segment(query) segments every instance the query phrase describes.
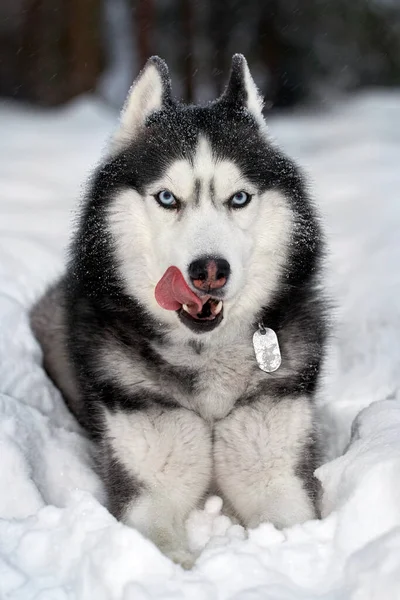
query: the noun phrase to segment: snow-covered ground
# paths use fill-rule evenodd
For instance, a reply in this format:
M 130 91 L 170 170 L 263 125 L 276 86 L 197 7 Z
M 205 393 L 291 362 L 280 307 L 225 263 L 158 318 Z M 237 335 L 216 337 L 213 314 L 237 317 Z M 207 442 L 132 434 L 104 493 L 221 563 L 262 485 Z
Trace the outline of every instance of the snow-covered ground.
M 267 523 L 246 534 L 219 513 L 219 499 L 211 498 L 203 511 L 194 513 L 187 522 L 192 546 L 204 549 L 193 570 L 188 572 L 173 564 L 137 532 L 117 522 L 102 505 L 103 489 L 91 466 L 90 447 L 42 369 L 40 351 L 30 332 L 26 310 L 48 281 L 61 269 L 75 203 L 89 169 L 94 165 L 117 117 L 94 100 L 82 99 L 59 111 L 42 112 L 9 104 L 0 105 L 0 596 L 1 600 L 152 599 L 229 600 L 400 600 L 400 103 L 400 92 L 361 95 L 338 105 L 331 111 L 273 119 L 270 132 L 310 172 L 316 197 L 326 221 L 330 243 L 329 285 L 336 304 L 336 324 L 321 397 L 321 412 L 325 423 L 330 461 L 317 471 L 324 487 L 324 519 L 279 532 Z

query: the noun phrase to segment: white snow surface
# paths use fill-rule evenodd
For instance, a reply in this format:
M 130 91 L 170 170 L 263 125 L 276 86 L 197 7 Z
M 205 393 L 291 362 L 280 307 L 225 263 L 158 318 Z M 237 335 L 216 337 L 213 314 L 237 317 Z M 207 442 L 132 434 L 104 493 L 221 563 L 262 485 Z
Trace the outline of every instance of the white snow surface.
M 41 352 L 29 329 L 28 308 L 44 287 L 62 268 L 74 210 L 87 174 L 95 164 L 118 117 L 92 98 L 83 98 L 60 110 L 40 111 L 12 104 L 0 104 L 0 600 L 150 599 L 233 600 L 398 600 L 400 596 L 400 185 L 400 91 L 363 93 L 320 112 L 273 118 L 269 130 L 283 148 L 301 163 L 310 175 L 314 195 L 324 217 L 330 248 L 327 273 L 336 319 L 320 401 L 321 413 L 326 430 L 327 462 L 316 472 L 323 485 L 323 518 L 279 532 L 269 523 L 247 533 L 220 513 L 221 501 L 215 497 L 208 500 L 204 510 L 194 512 L 187 523 L 192 548 L 203 550 L 192 571 L 185 571 L 170 561 L 136 531 L 116 521 L 105 508 L 102 486 L 92 467 L 90 445 L 41 367 Z

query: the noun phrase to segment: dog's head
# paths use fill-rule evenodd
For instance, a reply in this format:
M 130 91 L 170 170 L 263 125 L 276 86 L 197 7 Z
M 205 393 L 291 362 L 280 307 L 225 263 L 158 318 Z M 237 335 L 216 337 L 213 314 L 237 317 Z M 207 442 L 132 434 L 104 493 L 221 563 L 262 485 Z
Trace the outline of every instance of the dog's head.
M 132 296 L 160 322 L 189 335 L 210 332 L 244 320 L 253 322 L 262 307 L 266 306 L 293 268 L 293 248 L 296 243 L 307 244 L 305 232 L 311 215 L 298 170 L 269 141 L 262 113 L 262 102 L 243 55 L 234 55 L 228 87 L 220 98 L 206 106 L 185 106 L 172 99 L 167 65 L 159 58 L 150 59 L 132 87 L 121 117 L 120 126 L 112 142 L 112 150 L 100 172 L 107 186 L 106 224 L 118 270 L 125 292 Z

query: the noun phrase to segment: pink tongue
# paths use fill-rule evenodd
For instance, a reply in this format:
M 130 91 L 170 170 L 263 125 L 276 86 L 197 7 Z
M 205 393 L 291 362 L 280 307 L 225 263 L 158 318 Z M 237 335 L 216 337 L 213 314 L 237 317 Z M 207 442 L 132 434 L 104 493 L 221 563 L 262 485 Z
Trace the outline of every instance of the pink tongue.
M 176 266 L 171 266 L 166 271 L 158 283 L 155 289 L 155 297 L 159 305 L 163 308 L 169 310 L 179 310 L 183 304 L 194 305 L 195 311 L 197 313 L 201 312 L 203 304 L 202 300 L 196 296 L 188 286 L 180 270 Z

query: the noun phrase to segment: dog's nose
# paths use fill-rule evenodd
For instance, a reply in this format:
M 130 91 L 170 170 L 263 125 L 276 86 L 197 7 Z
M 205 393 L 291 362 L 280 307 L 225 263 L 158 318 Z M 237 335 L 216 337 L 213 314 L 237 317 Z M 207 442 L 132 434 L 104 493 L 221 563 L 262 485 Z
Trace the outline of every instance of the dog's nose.
M 210 258 L 206 257 L 193 261 L 189 266 L 189 275 L 194 286 L 197 289 L 209 292 L 212 290 L 220 289 L 226 284 L 230 274 L 230 266 L 228 261 L 222 258 Z

